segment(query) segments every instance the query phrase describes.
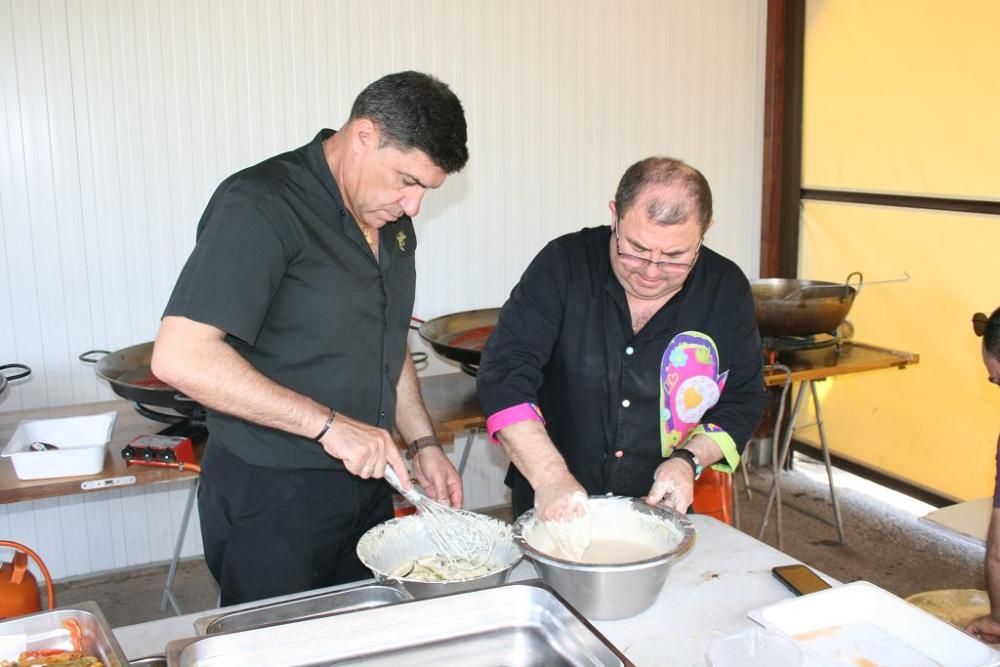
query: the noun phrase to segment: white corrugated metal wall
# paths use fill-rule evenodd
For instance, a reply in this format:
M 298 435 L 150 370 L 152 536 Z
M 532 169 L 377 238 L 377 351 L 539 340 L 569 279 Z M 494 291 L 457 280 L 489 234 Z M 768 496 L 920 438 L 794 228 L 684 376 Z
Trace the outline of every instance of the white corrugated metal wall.
M 15 386 L 0 402 L 0 411 L 115 398 L 76 357 L 90 347 L 116 349 L 151 339 L 178 270 L 193 245 L 196 221 L 213 188 L 228 173 L 308 141 L 320 127 L 339 127 L 355 95 L 370 81 L 388 72 L 413 68 L 433 73 L 451 85 L 466 106 L 472 156 L 467 169 L 428 197 L 417 223 L 421 243 L 416 314 L 426 318 L 459 310 L 500 304 L 534 253 L 557 234 L 608 221 L 607 203 L 625 166 L 650 154 L 677 155 L 704 170 L 716 193 L 716 223 L 707 241 L 755 276 L 758 268 L 765 0 L 621 0 L 396 1 L 328 0 L 0 0 L 0 356 L 0 362 L 26 362 L 35 372 L 30 381 Z M 131 489 L 0 507 L 0 534 L 40 546 L 57 577 L 169 558 L 186 486 L 158 490 Z M 63 526 L 71 536 L 80 524 L 89 525 L 84 540 L 105 543 L 82 555 L 48 526 Z M 484 477 L 470 487 L 470 505 L 493 497 Z M 131 510 L 150 519 L 149 527 L 129 516 Z M 195 535 L 184 554 L 201 552 Z M 169 518 L 155 507 L 170 506 Z

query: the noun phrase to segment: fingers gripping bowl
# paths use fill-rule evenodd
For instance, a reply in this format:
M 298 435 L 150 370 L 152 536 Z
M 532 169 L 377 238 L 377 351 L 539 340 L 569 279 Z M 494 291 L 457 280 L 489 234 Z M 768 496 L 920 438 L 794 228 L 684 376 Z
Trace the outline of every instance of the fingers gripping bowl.
M 484 515 L 480 515 L 485 528 L 496 531 L 497 538 L 491 552 L 482 567 L 471 570 L 467 574 L 459 573 L 441 581 L 428 581 L 395 573 L 400 565 L 423 558 L 438 551 L 428 534 L 419 514 L 389 520 L 376 526 L 363 535 L 357 546 L 357 554 L 362 563 L 372 571 L 378 582 L 390 581 L 399 582 L 414 598 L 426 598 L 444 594 L 480 589 L 505 583 L 513 569 L 522 559 L 521 551 L 513 541 L 511 525 Z
M 592 496 L 587 500 L 595 558 L 591 559 L 586 553 L 583 559 L 602 562 L 579 562 L 563 558 L 532 509 L 515 522 L 513 529 L 514 541 L 533 563 L 539 576 L 579 611 L 592 620 L 611 620 L 631 617 L 649 608 L 657 599 L 673 564 L 687 554 L 695 542 L 695 528 L 685 516 L 667 508 L 650 506 L 635 498 Z

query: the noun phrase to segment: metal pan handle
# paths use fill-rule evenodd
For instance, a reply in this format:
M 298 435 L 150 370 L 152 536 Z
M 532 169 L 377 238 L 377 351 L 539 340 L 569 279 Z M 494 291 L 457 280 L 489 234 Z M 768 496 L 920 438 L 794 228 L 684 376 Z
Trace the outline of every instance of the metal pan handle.
M 849 273 L 844 283 L 845 289 L 844 295 L 845 299 L 849 292 L 849 288 L 853 287 L 851 281 L 852 277 L 856 276 L 858 282 L 855 288 L 857 293 L 860 293 L 863 283 L 863 274 L 859 271 L 855 271 L 850 273 Z
M 93 349 L 85 352 L 79 355 L 78 359 L 84 363 L 95 364 L 103 357 L 111 354 L 111 351 L 100 349 Z M 96 358 L 91 357 L 96 354 L 99 354 L 103 356 Z
M 31 369 L 25 365 L 17 363 L 0 365 L 0 373 L 3 373 L 7 381 L 12 381 L 27 377 L 31 374 Z M 8 375 L 6 371 L 16 369 L 22 371 Z

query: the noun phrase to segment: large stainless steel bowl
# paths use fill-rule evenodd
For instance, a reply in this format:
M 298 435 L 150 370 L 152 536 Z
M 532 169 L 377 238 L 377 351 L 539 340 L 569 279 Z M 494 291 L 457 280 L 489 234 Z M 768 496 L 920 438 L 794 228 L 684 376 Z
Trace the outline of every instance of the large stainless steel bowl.
M 419 514 L 389 520 L 376 526 L 365 533 L 358 542 L 357 553 L 362 563 L 372 571 L 377 582 L 398 582 L 415 598 L 427 598 L 445 594 L 480 589 L 506 583 L 512 570 L 522 559 L 521 551 L 513 541 L 511 526 L 501 521 L 482 515 L 481 519 L 498 532 L 498 539 L 489 561 L 496 566 L 496 570 L 484 576 L 438 582 L 419 581 L 389 574 L 401 563 L 439 552 L 426 532 Z
M 626 526 L 632 521 L 648 522 L 652 530 L 661 529 L 667 536 L 663 544 L 663 553 L 641 561 L 610 564 L 589 564 L 559 558 L 539 548 L 545 528 L 536 519 L 534 509 L 526 513 L 514 523 L 514 541 L 533 563 L 540 578 L 554 589 L 579 611 L 591 620 L 611 620 L 631 617 L 649 608 L 657 599 L 673 564 L 687 553 L 695 543 L 694 525 L 684 516 L 667 508 L 649 506 L 639 499 L 618 497 L 593 496 L 588 500 L 591 516 L 600 511 L 622 512 L 623 521 L 619 525 Z M 597 534 L 599 527 L 595 521 L 593 538 L 629 541 L 629 536 L 612 534 L 616 530 L 608 524 L 600 526 L 601 534 Z M 629 511 L 640 515 L 628 517 Z

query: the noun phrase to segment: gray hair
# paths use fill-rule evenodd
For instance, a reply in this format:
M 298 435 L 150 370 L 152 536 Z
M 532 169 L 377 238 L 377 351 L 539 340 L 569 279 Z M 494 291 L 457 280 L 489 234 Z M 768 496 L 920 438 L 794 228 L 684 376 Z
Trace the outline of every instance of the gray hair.
M 704 232 L 712 220 L 712 196 L 709 184 L 701 172 L 680 160 L 666 157 L 649 157 L 630 166 L 622 176 L 615 197 L 615 204 L 619 216 L 624 215 L 631 207 L 639 194 L 647 185 L 661 185 L 678 190 L 679 197 L 671 197 L 667 199 L 656 198 L 649 203 L 646 214 L 660 224 L 671 225 L 680 224 L 694 216 Z

